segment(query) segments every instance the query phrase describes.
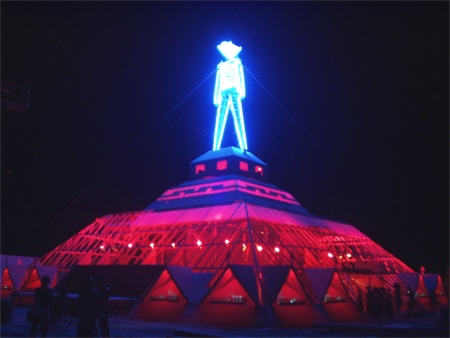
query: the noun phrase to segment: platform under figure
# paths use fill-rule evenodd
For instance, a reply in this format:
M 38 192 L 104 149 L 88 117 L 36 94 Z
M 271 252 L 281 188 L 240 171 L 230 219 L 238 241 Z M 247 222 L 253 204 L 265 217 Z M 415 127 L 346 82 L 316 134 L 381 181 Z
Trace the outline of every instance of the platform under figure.
M 226 60 L 219 63 L 216 75 L 216 80 L 214 94 L 214 103 L 217 107 L 217 111 L 213 145 L 213 150 L 220 150 L 226 123 L 229 112 L 231 110 L 234 122 L 235 130 L 237 135 L 239 146 L 244 151 L 248 149 L 241 100 L 245 98 L 245 87 L 242 61 L 237 57 L 243 48 L 235 45 L 230 41 L 223 41 L 217 48 Z

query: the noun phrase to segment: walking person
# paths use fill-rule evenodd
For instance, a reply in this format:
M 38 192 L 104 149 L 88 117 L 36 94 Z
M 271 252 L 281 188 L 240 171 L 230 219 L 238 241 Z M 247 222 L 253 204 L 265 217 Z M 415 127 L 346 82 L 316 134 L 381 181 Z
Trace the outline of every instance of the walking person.
M 37 288 L 34 294 L 35 302 L 32 307 L 31 329 L 31 337 L 35 337 L 37 329 L 40 324 L 41 327 L 41 336 L 46 338 L 49 324 L 50 309 L 53 299 L 53 290 L 48 286 L 50 282 L 50 278 L 47 276 L 43 276 L 41 283 L 41 287 Z

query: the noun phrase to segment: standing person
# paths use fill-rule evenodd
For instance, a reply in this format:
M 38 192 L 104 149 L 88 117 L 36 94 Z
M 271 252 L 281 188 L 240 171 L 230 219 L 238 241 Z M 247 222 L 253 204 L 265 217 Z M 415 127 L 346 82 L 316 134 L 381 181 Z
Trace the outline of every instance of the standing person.
M 106 278 L 101 278 L 99 281 L 99 323 L 102 337 L 110 337 L 110 334 L 108 320 L 108 306 L 110 294 L 110 290 L 108 286 L 107 287 L 107 282 Z
M 93 278 L 88 278 L 85 283 L 81 290 L 77 299 L 78 305 L 78 318 L 79 316 L 77 331 L 77 337 L 96 337 L 96 323 L 98 315 L 99 303 L 99 294 L 97 290 L 94 286 Z
M 397 283 L 395 283 L 394 286 L 394 297 L 396 316 L 399 317 L 400 317 L 401 311 L 402 299 L 401 286 Z
M 435 289 L 431 289 L 429 295 L 430 305 L 430 309 L 432 317 L 436 316 L 435 315 L 435 309 L 437 304 L 436 291 Z
M 374 315 L 375 302 L 374 299 L 374 293 L 371 288 L 370 286 L 366 286 L 365 301 L 364 300 L 365 306 L 365 310 L 368 316 L 370 322 Z
M 384 288 L 382 287 L 380 288 L 376 288 L 375 291 L 375 314 L 379 324 L 383 323 L 382 322 L 382 318 L 384 313 Z
M 359 318 L 362 322 L 364 319 L 364 297 L 363 293 L 361 289 L 358 289 L 357 302 L 357 309 L 359 317 Z
M 394 317 L 393 297 L 393 296 L 390 289 L 387 289 L 385 293 L 385 314 L 389 320 L 392 320 Z
M 407 302 L 407 317 L 412 317 L 413 315 L 415 303 L 415 292 L 413 292 L 410 286 L 408 286 L 406 291 L 408 299 Z
M 41 283 L 41 287 L 37 288 L 34 294 L 35 302 L 32 307 L 33 311 L 33 317 L 31 321 L 32 322 L 31 331 L 31 338 L 36 336 L 37 327 L 41 324 L 41 336 L 46 338 L 49 324 L 50 307 L 53 299 L 53 290 L 48 286 L 50 282 L 50 278 L 47 276 L 43 276 Z

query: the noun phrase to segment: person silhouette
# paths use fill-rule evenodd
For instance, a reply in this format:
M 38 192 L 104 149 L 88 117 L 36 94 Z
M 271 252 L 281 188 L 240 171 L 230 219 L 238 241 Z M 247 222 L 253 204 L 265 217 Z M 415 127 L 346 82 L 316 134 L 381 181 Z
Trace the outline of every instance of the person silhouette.
M 49 324 L 50 307 L 52 303 L 53 299 L 53 290 L 48 286 L 50 282 L 50 278 L 48 276 L 44 276 L 41 281 L 41 287 L 36 289 L 34 294 L 35 302 L 32 307 L 33 315 L 31 322 L 31 337 L 35 337 L 38 326 L 41 325 L 41 336 L 46 338 Z
M 107 281 L 105 277 L 99 279 L 98 283 L 99 299 L 99 324 L 101 332 L 101 337 L 110 337 L 110 333 L 108 319 L 108 310 L 109 312 L 108 306 L 110 294 L 110 290 L 107 284 Z
M 400 284 L 396 283 L 394 283 L 394 294 L 395 312 L 397 317 L 400 317 L 401 312 L 402 300 L 402 293 Z
M 364 318 L 364 297 L 363 293 L 361 289 L 358 289 L 358 292 L 356 301 L 357 307 L 357 311 L 359 316 L 358 320 L 359 319 L 362 321 Z
M 408 298 L 407 303 L 407 317 L 412 317 L 414 312 L 415 303 L 416 299 L 415 298 L 416 296 L 414 290 L 413 292 L 410 286 L 407 286 L 406 293 Z
M 78 317 L 77 336 L 80 337 L 96 337 L 96 323 L 99 311 L 99 294 L 98 290 L 94 286 L 94 282 L 92 278 L 88 278 L 85 282 L 80 291 L 77 301 L 79 318 Z

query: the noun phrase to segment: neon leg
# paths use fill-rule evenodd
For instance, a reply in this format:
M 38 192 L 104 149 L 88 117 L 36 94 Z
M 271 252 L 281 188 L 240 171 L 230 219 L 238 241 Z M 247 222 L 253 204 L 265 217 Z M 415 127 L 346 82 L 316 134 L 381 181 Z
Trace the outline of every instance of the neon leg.
M 228 97 L 223 97 L 221 104 L 219 105 L 217 110 L 215 130 L 214 133 L 213 150 L 219 150 L 221 145 L 225 128 L 226 122 L 229 112 L 230 102 L 230 98 Z
M 247 144 L 246 134 L 242 108 L 241 101 L 237 96 L 237 94 L 233 95 L 232 113 L 233 115 L 235 128 L 238 139 L 239 145 L 242 150 L 246 150 L 248 149 Z
M 239 124 L 236 113 L 236 108 L 234 104 L 232 104 L 230 108 L 231 108 L 233 117 L 234 125 L 237 137 L 238 138 L 239 148 L 243 149 L 242 135 L 241 134 L 239 128 Z

